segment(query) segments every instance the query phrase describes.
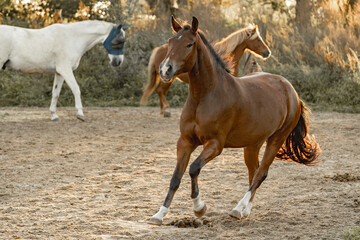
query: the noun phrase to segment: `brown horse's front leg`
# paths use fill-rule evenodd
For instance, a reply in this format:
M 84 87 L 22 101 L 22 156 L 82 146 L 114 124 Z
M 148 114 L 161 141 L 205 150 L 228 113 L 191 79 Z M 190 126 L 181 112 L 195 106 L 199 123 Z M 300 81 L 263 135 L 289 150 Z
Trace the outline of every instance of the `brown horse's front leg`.
M 171 115 L 170 111 L 170 107 L 166 99 L 166 95 L 175 78 L 172 79 L 172 80 L 168 82 L 163 82 L 161 79 L 160 81 L 156 88 L 156 91 L 159 97 L 161 106 L 161 114 L 164 114 L 164 117 L 170 117 Z
M 194 151 L 197 146 L 188 141 L 187 139 L 180 137 L 177 144 L 177 164 L 172 177 L 169 188 L 168 193 L 163 204 L 160 209 L 148 222 L 150 224 L 157 225 L 161 225 L 164 216 L 168 213 L 170 205 L 175 194 L 180 185 L 181 179 L 187 167 L 191 153 Z
M 197 217 L 202 217 L 205 213 L 207 208 L 205 203 L 201 201 L 199 192 L 198 183 L 198 176 L 200 172 L 202 167 L 217 156 L 222 152 L 223 146 L 224 145 L 220 144 L 218 140 L 211 140 L 204 144 L 204 148 L 203 150 L 197 159 L 191 164 L 190 168 L 189 173 L 191 177 L 191 184 L 192 188 L 191 197 L 193 201 L 194 205 L 194 212 Z

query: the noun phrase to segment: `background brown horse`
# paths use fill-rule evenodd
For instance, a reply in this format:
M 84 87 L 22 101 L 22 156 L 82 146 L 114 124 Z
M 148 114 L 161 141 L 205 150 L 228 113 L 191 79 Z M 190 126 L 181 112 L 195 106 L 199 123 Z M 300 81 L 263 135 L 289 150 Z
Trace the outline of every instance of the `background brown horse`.
M 239 70 L 239 63 L 241 58 L 246 50 L 250 50 L 259 57 L 265 59 L 271 56 L 271 52 L 260 36 L 257 26 L 250 25 L 246 28 L 236 31 L 214 45 L 217 50 L 231 59 L 232 67 L 233 68 L 232 73 L 234 76 L 238 76 Z M 151 55 L 148 66 L 148 82 L 145 88 L 141 99 L 140 104 L 145 104 L 148 98 L 156 88 L 156 91 L 159 97 L 161 106 L 161 114 L 164 114 L 164 117 L 170 117 L 170 107 L 166 99 L 166 95 L 175 78 L 177 78 L 184 82 L 189 83 L 189 78 L 187 74 L 181 74 L 166 82 L 162 81 L 159 82 L 159 68 L 160 64 L 165 58 L 168 48 L 168 43 L 154 49 Z
M 262 72 L 262 68 L 261 67 L 257 62 L 254 56 L 251 52 L 248 51 L 244 53 L 245 62 L 244 65 L 244 74 L 246 75 L 250 73 L 258 72 Z
M 206 211 L 206 204 L 201 201 L 198 186 L 198 175 L 203 167 L 222 152 L 223 148 L 244 148 L 244 158 L 248 169 L 250 188 L 234 209 L 230 212 L 231 216 L 239 219 L 250 214 L 253 199 L 257 189 L 266 177 L 270 166 L 276 156 L 283 160 L 291 160 L 306 165 L 313 165 L 320 152 L 318 144 L 311 138 L 307 139 L 307 118 L 309 111 L 305 105 L 300 99 L 289 81 L 280 76 L 267 73 L 256 73 L 241 78 L 237 78 L 230 75 L 226 65 L 207 41 L 203 34 L 198 31 L 198 20 L 194 17 L 191 25 L 182 26 L 172 17 L 172 27 L 178 33 L 169 39 L 168 52 L 160 68 L 160 74 L 163 79 L 170 80 L 175 76 L 182 73 L 189 73 L 189 94 L 182 111 L 180 122 L 180 136 L 177 143 L 177 164 L 171 180 L 169 190 L 164 202 L 158 213 L 151 218 L 148 223 L 152 224 L 161 225 L 163 218 L 167 213 L 175 193 L 179 186 L 183 175 L 188 165 L 191 153 L 200 145 L 204 145 L 201 153 L 191 165 L 189 171 L 191 178 L 191 197 L 194 203 L 194 211 L 196 216 L 203 216 Z M 259 150 L 266 140 L 267 144 L 262 160 L 259 166 Z

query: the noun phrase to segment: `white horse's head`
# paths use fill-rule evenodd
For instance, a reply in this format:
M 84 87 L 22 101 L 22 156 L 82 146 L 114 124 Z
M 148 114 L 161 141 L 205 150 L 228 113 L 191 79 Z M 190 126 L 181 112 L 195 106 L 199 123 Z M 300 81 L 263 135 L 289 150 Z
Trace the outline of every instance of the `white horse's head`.
M 123 62 L 124 56 L 123 50 L 125 41 L 125 30 L 129 28 L 128 27 L 124 27 L 122 27 L 121 23 L 118 27 L 114 26 L 113 28 L 106 39 L 103 44 L 108 53 L 108 55 L 110 59 L 110 64 L 113 66 L 118 66 Z

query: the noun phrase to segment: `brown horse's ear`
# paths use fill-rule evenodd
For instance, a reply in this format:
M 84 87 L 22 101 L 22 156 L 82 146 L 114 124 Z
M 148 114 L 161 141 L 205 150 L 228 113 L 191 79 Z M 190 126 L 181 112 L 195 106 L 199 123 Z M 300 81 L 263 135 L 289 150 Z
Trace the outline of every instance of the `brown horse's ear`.
M 255 34 L 256 34 L 258 26 L 256 24 L 255 26 L 251 24 L 252 25 L 249 25 L 250 30 L 249 31 L 248 30 L 246 34 L 248 38 L 252 38 L 254 35 Z
M 171 17 L 171 21 L 172 29 L 176 32 L 180 31 L 182 28 L 181 26 L 177 21 L 173 15 Z
M 194 33 L 196 33 L 198 29 L 198 21 L 196 17 L 193 17 L 191 31 Z

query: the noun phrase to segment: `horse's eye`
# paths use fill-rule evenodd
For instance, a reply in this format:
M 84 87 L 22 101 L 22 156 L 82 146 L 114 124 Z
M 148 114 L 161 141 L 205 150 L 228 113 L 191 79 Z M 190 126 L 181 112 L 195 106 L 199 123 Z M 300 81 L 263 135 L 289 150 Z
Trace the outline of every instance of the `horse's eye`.
M 185 47 L 190 48 L 191 48 L 193 44 L 189 44 Z

